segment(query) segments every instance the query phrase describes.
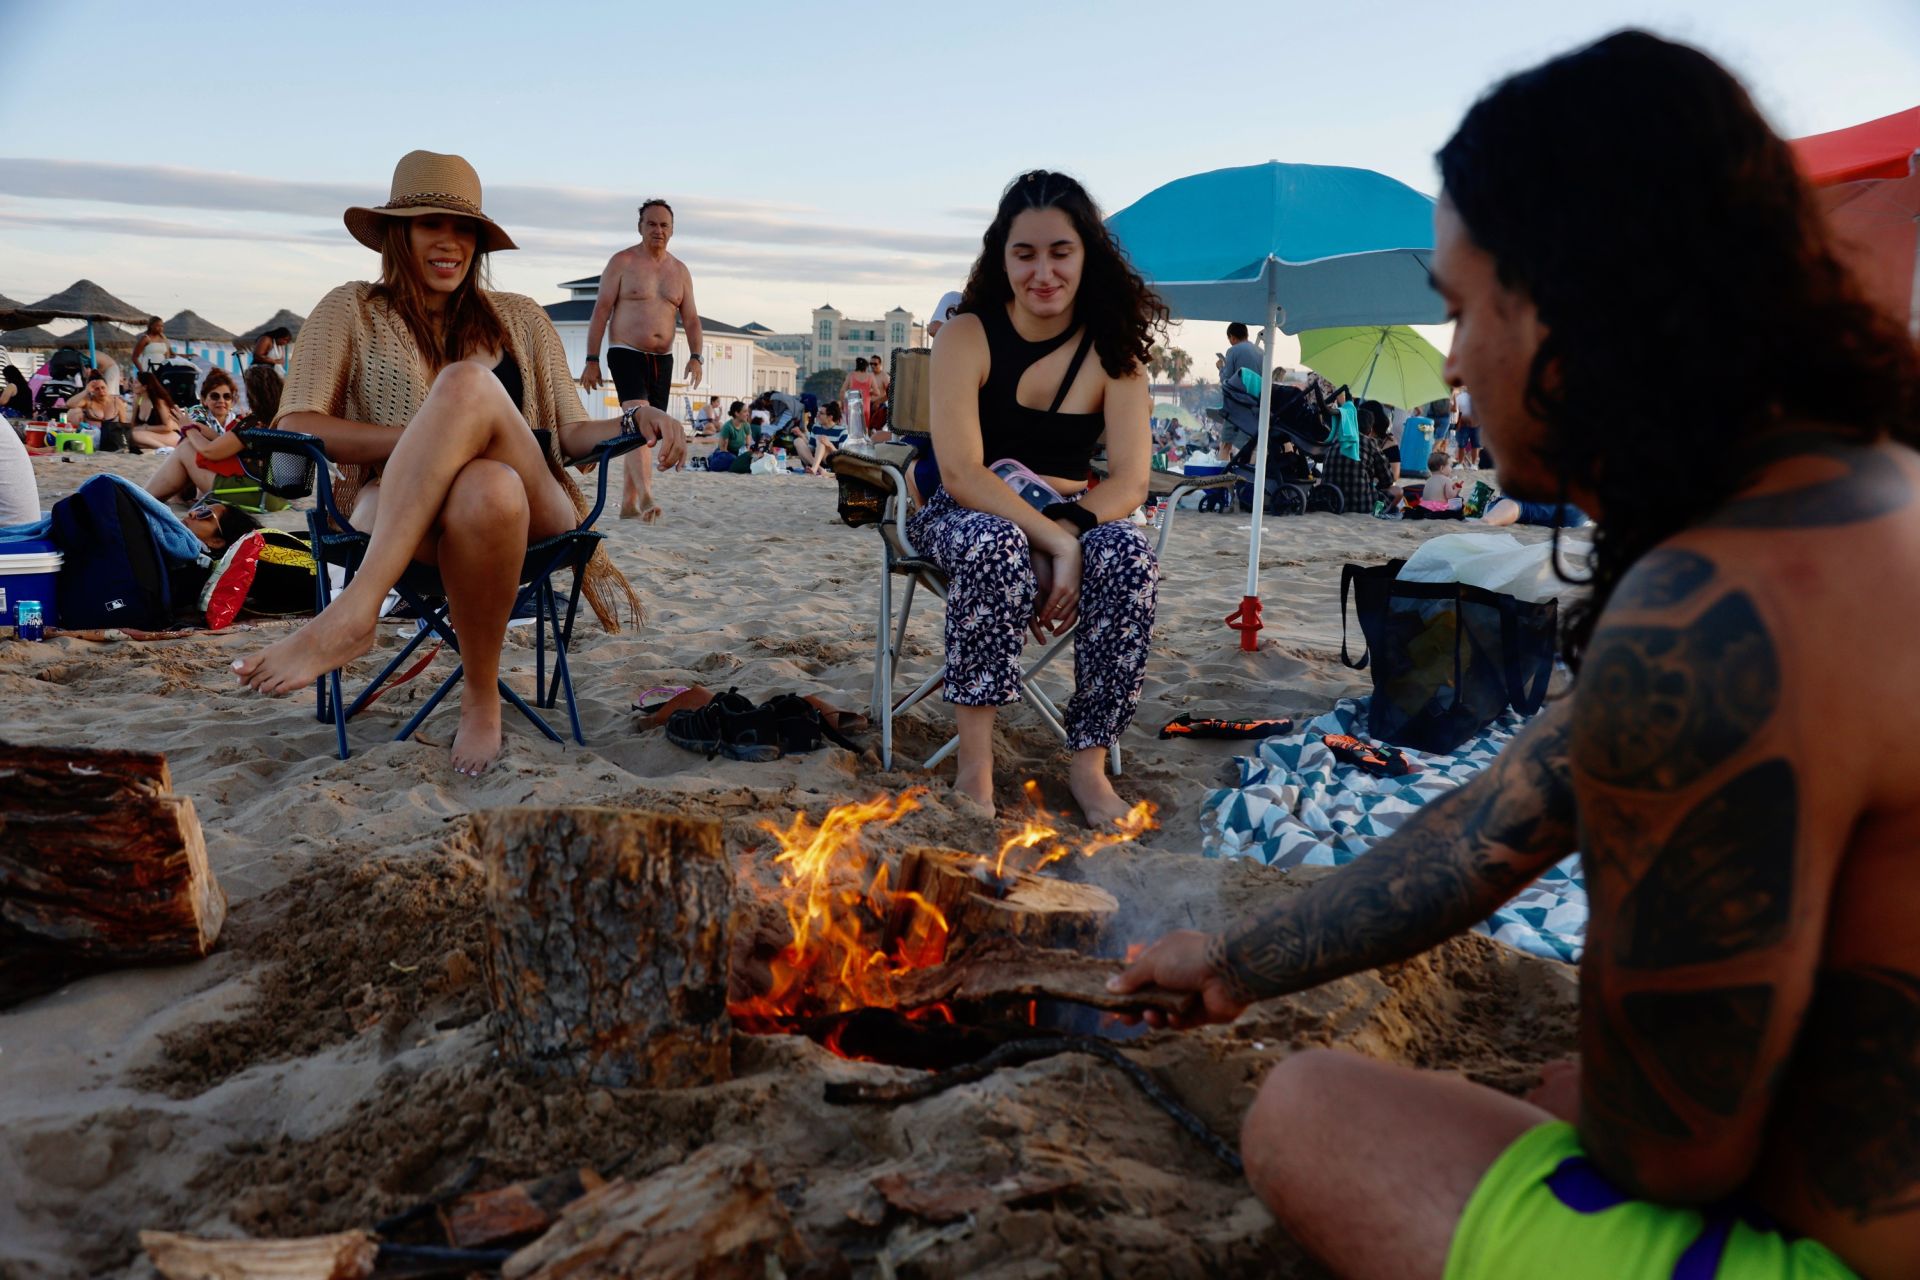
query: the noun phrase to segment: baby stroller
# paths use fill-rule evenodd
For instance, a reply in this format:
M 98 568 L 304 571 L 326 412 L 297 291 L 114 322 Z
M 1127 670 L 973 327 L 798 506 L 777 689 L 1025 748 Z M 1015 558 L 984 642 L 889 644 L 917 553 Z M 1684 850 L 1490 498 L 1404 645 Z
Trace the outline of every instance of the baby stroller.
M 1275 386 L 1269 413 L 1267 462 L 1264 487 L 1267 513 L 1279 515 L 1295 515 L 1321 511 L 1338 514 L 1345 510 L 1342 491 L 1321 479 L 1328 443 L 1329 432 L 1316 398 L 1297 386 Z M 1229 471 L 1243 479 L 1235 491 L 1244 510 L 1252 511 L 1254 501 L 1253 466 L 1256 441 L 1249 441 L 1234 455 Z
M 151 370 L 177 406 L 184 411 L 198 404 L 197 389 L 199 372 L 190 359 L 174 358 L 154 365 Z

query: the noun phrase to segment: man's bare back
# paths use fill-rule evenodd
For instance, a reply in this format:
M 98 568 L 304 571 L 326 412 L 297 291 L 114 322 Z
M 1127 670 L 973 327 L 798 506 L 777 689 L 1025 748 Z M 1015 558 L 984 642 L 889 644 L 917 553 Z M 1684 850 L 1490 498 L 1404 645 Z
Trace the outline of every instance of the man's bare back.
M 1920 686 L 1920 456 L 1897 444 L 1866 448 L 1823 442 L 1769 466 L 1740 498 L 1640 559 L 1612 596 L 1577 684 L 1571 756 L 1592 915 L 1583 970 L 1582 1136 L 1610 1163 L 1633 1168 L 1660 1198 L 1696 1199 L 1698 1187 L 1725 1187 L 1753 1200 L 1790 1229 L 1824 1242 L 1870 1280 L 1920 1274 L 1920 929 L 1920 742 L 1911 717 Z
M 672 349 L 677 321 L 691 286 L 690 273 L 677 257 L 665 252 L 656 257 L 643 245 L 636 245 L 613 256 L 602 278 L 601 291 L 613 298 L 607 341 L 651 353 L 667 353 Z

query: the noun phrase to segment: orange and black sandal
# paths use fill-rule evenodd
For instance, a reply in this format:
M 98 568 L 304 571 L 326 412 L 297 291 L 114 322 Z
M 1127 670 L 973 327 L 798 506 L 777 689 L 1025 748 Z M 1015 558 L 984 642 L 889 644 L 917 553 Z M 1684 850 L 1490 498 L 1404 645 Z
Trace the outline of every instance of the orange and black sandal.
M 1374 776 L 1402 776 L 1418 769 L 1397 748 L 1374 745 L 1349 735 L 1331 734 L 1322 736 L 1322 740 L 1340 761 L 1351 764 Z
M 1159 730 L 1158 737 L 1163 740 L 1176 737 L 1203 739 L 1261 739 L 1283 735 L 1292 731 L 1294 724 L 1290 718 L 1251 720 L 1231 720 L 1208 718 L 1195 718 L 1188 714 L 1182 714 Z

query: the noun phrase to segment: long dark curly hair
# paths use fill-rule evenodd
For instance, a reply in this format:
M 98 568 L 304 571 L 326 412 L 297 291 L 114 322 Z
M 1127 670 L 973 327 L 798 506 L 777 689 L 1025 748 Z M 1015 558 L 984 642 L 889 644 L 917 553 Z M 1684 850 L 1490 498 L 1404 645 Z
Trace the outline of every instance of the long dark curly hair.
M 1723 503 L 1752 478 L 1755 438 L 1790 424 L 1858 444 L 1893 438 L 1920 446 L 1920 359 L 1902 331 L 1868 304 L 1831 249 L 1824 221 L 1786 143 L 1772 131 L 1735 78 L 1703 52 L 1628 29 L 1513 77 L 1481 97 L 1437 156 L 1446 194 L 1475 243 L 1492 257 L 1502 284 L 1530 298 L 1548 332 L 1531 364 L 1524 403 L 1547 426 L 1541 457 L 1563 480 L 1594 492 L 1601 508 L 1588 598 L 1569 612 L 1562 653 L 1575 668 L 1613 589 L 1642 554 Z
M 1100 210 L 1083 186 L 1070 175 L 1035 169 L 1019 175 L 1005 189 L 966 284 L 959 313 L 979 314 L 992 307 L 1004 307 L 1014 296 L 1004 261 L 1012 222 L 1022 211 L 1056 208 L 1067 214 L 1084 246 L 1086 259 L 1074 301 L 1074 319 L 1092 332 L 1095 351 L 1109 377 L 1125 377 L 1148 361 L 1155 333 L 1164 332 L 1169 313 L 1167 307 L 1136 270 L 1105 226 Z

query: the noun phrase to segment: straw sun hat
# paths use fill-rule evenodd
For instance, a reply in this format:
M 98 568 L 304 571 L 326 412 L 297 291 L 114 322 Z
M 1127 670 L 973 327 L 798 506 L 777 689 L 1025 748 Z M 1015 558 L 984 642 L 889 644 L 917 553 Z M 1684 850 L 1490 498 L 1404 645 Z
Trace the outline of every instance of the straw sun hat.
M 383 247 L 386 219 L 444 213 L 472 218 L 479 224 L 479 251 L 484 252 L 518 249 L 508 233 L 482 212 L 482 187 L 475 169 L 461 156 L 415 150 L 402 157 L 394 170 L 388 203 L 377 207 L 349 207 L 342 217 L 353 238 L 378 253 Z

